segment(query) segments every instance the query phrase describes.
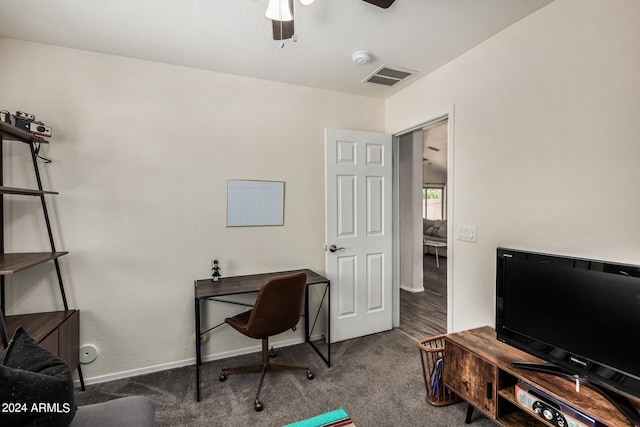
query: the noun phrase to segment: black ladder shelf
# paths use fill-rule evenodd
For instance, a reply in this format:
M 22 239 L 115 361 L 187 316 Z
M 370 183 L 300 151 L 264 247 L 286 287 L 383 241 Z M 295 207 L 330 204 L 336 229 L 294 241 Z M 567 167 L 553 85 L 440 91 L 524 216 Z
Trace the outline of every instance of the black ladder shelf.
M 45 195 L 57 195 L 57 192 L 43 190 L 37 159 L 37 148 L 41 144 L 45 144 L 49 141 L 0 121 L 0 332 L 3 348 L 7 348 L 9 339 L 7 327 L 11 316 L 5 317 L 5 277 L 10 275 L 46 262 L 53 261 L 55 266 L 64 312 L 57 312 L 25 315 L 21 316 L 15 316 L 26 322 L 30 319 L 36 319 L 40 317 L 46 317 L 48 322 L 39 321 L 38 323 L 48 323 L 44 326 L 51 329 L 51 320 L 52 315 L 63 322 L 69 318 L 75 317 L 76 327 L 76 337 L 73 341 L 73 349 L 76 350 L 78 345 L 79 323 L 79 318 L 77 310 L 70 310 L 68 304 L 58 258 L 69 253 L 56 250 L 54 239 L 46 203 Z M 19 195 L 39 197 L 47 229 L 51 250 L 50 252 L 15 253 L 6 253 L 4 245 L 4 195 Z M 3 144 L 5 140 L 25 143 L 29 146 L 37 184 L 37 190 L 8 187 L 4 187 L 3 152 Z M 70 366 L 71 370 L 77 369 L 81 388 L 84 392 L 85 387 L 81 368 L 76 355 L 71 356 L 72 364 L 78 366 Z M 40 331 L 31 331 L 25 327 L 28 333 L 32 334 L 48 335 L 52 330 Z

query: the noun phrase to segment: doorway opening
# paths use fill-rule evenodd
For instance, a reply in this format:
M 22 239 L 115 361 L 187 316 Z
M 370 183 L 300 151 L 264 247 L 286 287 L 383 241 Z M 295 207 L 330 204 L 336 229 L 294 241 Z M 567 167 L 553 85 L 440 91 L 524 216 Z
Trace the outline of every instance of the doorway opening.
M 417 340 L 448 332 L 449 292 L 448 268 L 452 265 L 449 255 L 449 209 L 452 204 L 448 201 L 450 149 L 449 114 L 436 119 L 396 136 L 397 150 L 397 191 L 397 242 L 399 297 L 397 322 L 400 331 Z

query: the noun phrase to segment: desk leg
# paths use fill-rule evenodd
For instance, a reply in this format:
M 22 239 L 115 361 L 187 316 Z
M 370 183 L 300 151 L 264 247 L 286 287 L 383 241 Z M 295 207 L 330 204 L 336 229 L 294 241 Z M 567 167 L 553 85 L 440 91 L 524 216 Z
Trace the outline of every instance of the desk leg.
M 304 306 L 305 320 L 305 342 L 309 344 L 330 368 L 330 353 L 331 355 L 330 346 L 330 301 L 327 301 L 327 314 L 329 317 L 327 325 L 327 353 L 326 358 L 322 353 L 315 343 L 310 339 L 312 331 L 309 324 L 309 300 L 308 293 L 305 293 L 305 302 Z M 320 302 L 316 316 L 316 321 L 326 297 L 330 297 L 330 282 L 326 282 L 325 292 Z M 315 320 L 313 326 L 315 329 Z
M 196 401 L 199 402 L 200 400 L 200 374 L 201 356 L 200 335 L 201 331 L 200 318 L 200 300 L 197 298 L 195 298 L 195 335 L 196 357 Z
M 305 290 L 304 310 L 305 342 L 310 342 L 309 320 L 309 314 L 310 316 L 309 307 L 309 287 L 307 286 Z

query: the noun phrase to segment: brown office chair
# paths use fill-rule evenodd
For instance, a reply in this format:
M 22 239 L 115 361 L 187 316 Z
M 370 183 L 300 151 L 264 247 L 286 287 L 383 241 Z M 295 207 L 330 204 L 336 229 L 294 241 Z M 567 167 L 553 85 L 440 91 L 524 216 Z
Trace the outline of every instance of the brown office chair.
M 306 370 L 308 379 L 312 380 L 315 376 L 308 367 L 272 364 L 269 358 L 275 356 L 273 350 L 269 352 L 269 337 L 283 332 L 289 329 L 294 329 L 300 319 L 303 306 L 306 283 L 306 273 L 298 273 L 270 279 L 262 286 L 254 306 L 251 310 L 226 319 L 225 322 L 241 333 L 249 337 L 262 340 L 262 364 L 222 369 L 219 380 L 225 381 L 229 372 L 262 372 L 262 374 L 255 399 L 255 410 L 260 411 L 264 408 L 260 398 L 260 394 L 265 375 L 268 371 L 277 370 Z

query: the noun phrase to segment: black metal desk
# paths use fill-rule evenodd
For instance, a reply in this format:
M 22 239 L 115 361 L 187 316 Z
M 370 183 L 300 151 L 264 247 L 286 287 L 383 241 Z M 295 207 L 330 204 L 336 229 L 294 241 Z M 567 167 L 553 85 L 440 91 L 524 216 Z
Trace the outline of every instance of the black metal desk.
M 297 270 L 249 275 L 242 276 L 224 277 L 219 281 L 215 282 L 210 279 L 194 280 L 195 324 L 196 348 L 196 400 L 200 402 L 200 367 L 202 360 L 200 341 L 200 336 L 226 323 L 223 322 L 204 331 L 201 330 L 201 304 L 202 300 L 214 301 L 242 305 L 246 304 L 219 298 L 222 297 L 257 292 L 268 279 L 297 272 L 305 272 L 307 276 L 307 285 L 326 284 L 312 327 L 309 323 L 309 292 L 305 293 L 304 311 L 305 337 L 305 342 L 309 343 L 320 357 L 330 366 L 330 280 L 308 269 Z M 326 357 L 310 339 L 325 298 L 327 302 L 327 354 Z

